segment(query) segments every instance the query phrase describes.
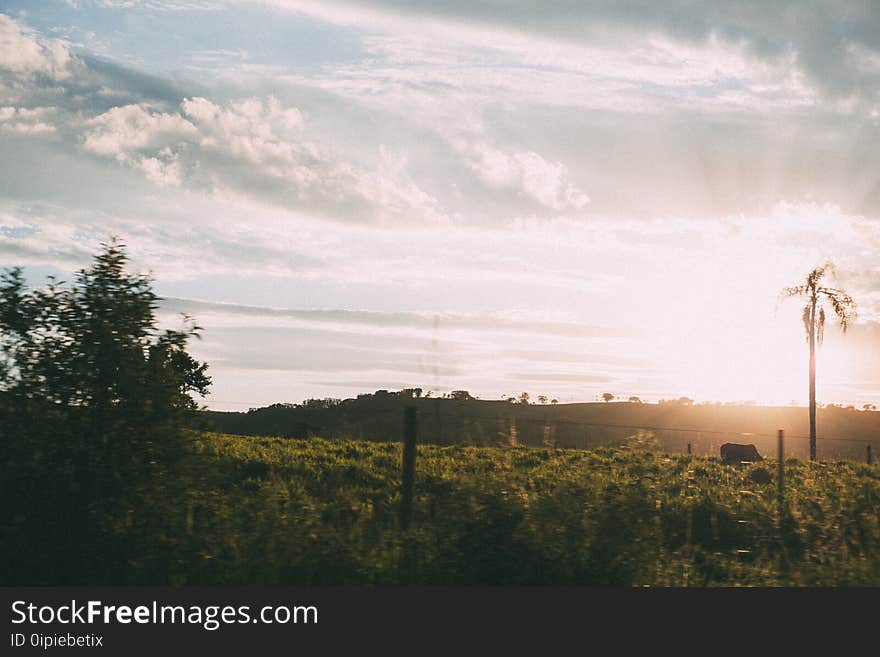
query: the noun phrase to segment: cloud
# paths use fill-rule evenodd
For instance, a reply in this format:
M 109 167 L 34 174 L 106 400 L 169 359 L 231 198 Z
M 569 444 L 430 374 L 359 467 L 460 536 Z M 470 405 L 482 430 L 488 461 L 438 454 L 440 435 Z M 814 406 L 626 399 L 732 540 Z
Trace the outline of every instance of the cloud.
M 199 163 L 214 168 L 213 173 L 226 185 L 246 194 L 253 189 L 284 205 L 316 210 L 334 219 L 361 221 L 375 219 L 399 220 L 415 214 L 422 220 L 437 220 L 441 218 L 434 199 L 423 191 L 408 175 L 405 159 L 381 144 L 378 148 L 378 158 L 372 168 L 356 166 L 337 157 L 306 137 L 306 117 L 300 109 L 283 107 L 276 97 L 270 96 L 264 100 L 252 98 L 221 106 L 204 98 L 186 99 L 182 104 L 182 112 L 198 129 Z M 254 184 L 252 189 L 238 183 L 243 177 Z
M 182 12 L 205 11 L 214 11 L 223 8 L 226 3 L 219 0 L 93 0 L 94 4 L 99 8 L 120 10 L 141 9 L 153 11 Z
M 67 269 L 75 267 L 86 260 L 91 254 L 93 245 L 84 245 L 77 238 L 77 227 L 69 223 L 50 220 L 37 223 L 23 213 L 5 208 L 0 208 L 0 262 L 3 266 L 42 265 L 59 266 Z
M 41 77 L 53 80 L 63 80 L 71 75 L 71 55 L 66 45 L 59 40 L 38 38 L 35 34 L 7 15 L 0 13 L 0 73 L 4 72 L 23 79 Z
M 781 19 L 776 5 L 642 4 L 628 11 L 619 3 L 546 3 L 286 3 L 297 15 L 231 1 L 228 13 L 206 17 L 154 10 L 194 8 L 188 2 L 114 2 L 112 9 L 82 0 L 79 13 L 60 8 L 0 20 L 0 153 L 0 220 L 0 261 L 65 272 L 87 264 L 98 242 L 117 232 L 128 240 L 136 268 L 153 270 L 170 309 L 188 309 L 210 327 L 203 346 L 228 390 L 262 386 L 261 400 L 272 401 L 280 387 L 315 394 L 307 380 L 408 382 L 491 392 L 552 376 L 552 393 L 581 399 L 605 385 L 588 377 L 613 377 L 637 393 L 688 394 L 689 381 L 702 381 L 720 397 L 759 385 L 778 395 L 788 375 L 799 392 L 803 342 L 797 317 L 774 321 L 775 294 L 815 264 L 833 258 L 868 322 L 880 318 L 876 256 L 879 249 L 878 41 L 871 16 L 821 3 L 783 6 L 805 29 Z M 841 344 L 878 370 L 855 332 Z M 791 366 L 766 373 L 770 352 L 791 355 Z M 310 367 L 332 370 L 336 376 L 301 375 Z
M 0 105 L 17 109 L 14 121 L 5 125 L 5 131 L 26 134 L 57 132 L 63 141 L 87 125 L 88 119 L 115 107 L 129 104 L 160 107 L 178 102 L 183 95 L 172 82 L 94 56 L 79 45 L 49 37 L 0 12 Z M 42 112 L 43 120 L 33 121 L 33 112 Z M 190 83 L 190 91 L 199 88 Z
M 659 34 L 633 35 L 623 42 L 593 37 L 574 42 L 502 32 L 498 35 L 470 34 L 468 27 L 448 27 L 442 40 L 418 23 L 403 33 L 368 35 L 363 40 L 371 59 L 339 70 L 337 77 L 324 83 L 369 94 L 369 80 L 380 81 L 411 100 L 440 91 L 448 98 L 464 94 L 483 103 L 521 103 L 611 110 L 627 113 L 657 112 L 675 107 L 720 111 L 751 111 L 815 105 L 816 96 L 793 64 L 793 56 L 775 63 L 757 59 L 740 44 L 725 42 L 713 37 L 694 45 Z
M 193 125 L 178 115 L 156 112 L 144 105 L 129 105 L 121 107 L 115 107 L 87 122 L 91 130 L 86 133 L 83 144 L 84 148 L 97 154 L 110 156 L 120 160 L 126 159 L 132 152 L 162 150 L 186 141 L 196 135 L 197 131 Z
M 149 180 L 161 185 L 179 186 L 181 182 L 181 165 L 178 154 L 175 150 L 197 134 L 196 127 L 178 115 L 155 112 L 145 105 L 129 105 L 114 108 L 88 121 L 89 131 L 84 135 L 83 148 L 97 154 L 111 157 L 143 172 Z
M 4 130 L 24 134 L 42 134 L 56 132 L 56 126 L 47 119 L 57 111 L 55 107 L 18 108 L 11 106 L 0 107 L 0 130 Z
M 516 373 L 505 373 L 507 378 L 519 381 L 530 381 L 546 383 L 559 383 L 563 382 L 572 383 L 585 383 L 590 384 L 615 382 L 616 378 L 608 376 L 561 372 L 550 373 L 522 372 Z
M 442 365 L 426 363 L 431 347 L 430 336 L 384 336 L 353 331 L 331 331 L 297 327 L 275 327 L 250 325 L 242 327 L 214 326 L 209 337 L 206 330 L 202 348 L 212 355 L 212 362 L 221 367 L 266 370 L 290 370 L 320 372 L 326 376 L 341 372 L 347 374 L 358 371 L 410 372 L 425 377 L 436 372 L 445 376 L 456 376 L 463 373 L 447 357 Z
M 301 130 L 304 121 L 302 113 L 297 108 L 282 108 L 277 98 L 269 97 L 265 102 L 252 98 L 220 106 L 204 98 L 185 99 L 181 105 L 183 114 L 197 127 L 197 137 L 194 141 L 204 152 L 214 154 L 227 161 L 237 161 L 248 167 L 253 167 L 263 175 L 284 180 L 303 190 L 323 183 L 317 165 L 323 161 L 318 148 L 302 138 Z
M 490 223 L 513 215 L 566 213 L 587 220 L 598 216 L 651 217 L 681 214 L 715 219 L 737 212 L 764 213 L 780 200 L 830 200 L 852 213 L 877 214 L 880 209 L 880 190 L 876 154 L 866 145 L 875 140 L 880 104 L 866 96 L 850 103 L 841 97 L 830 99 L 797 67 L 797 53 L 791 51 L 768 58 L 759 56 L 748 44 L 712 33 L 702 40 L 687 40 L 657 29 L 613 39 L 598 29 L 575 41 L 529 30 L 513 33 L 480 23 L 448 22 L 436 28 L 437 13 L 421 13 L 415 18 L 401 7 L 380 14 L 382 20 L 362 22 L 363 6 L 328 3 L 317 10 L 312 4 L 294 6 L 319 17 L 339 11 L 361 29 L 367 56 L 358 61 L 308 72 L 297 70 L 280 76 L 289 83 L 334 94 L 379 116 L 393 115 L 396 125 L 434 137 L 433 177 L 451 182 L 448 189 L 434 189 L 422 179 L 418 181 L 450 216 Z M 457 203 L 457 193 L 467 197 L 467 203 Z
M 264 70 L 232 65 L 193 80 L 153 75 L 84 53 L 71 56 L 70 74 L 62 80 L 17 80 L 14 93 L 0 95 L 0 105 L 19 108 L 58 107 L 54 121 L 8 123 L 3 133 L 49 132 L 54 125 L 59 145 L 72 142 L 141 173 L 146 182 L 226 199 L 243 198 L 352 224 L 505 224 L 514 218 L 564 215 L 579 218 L 686 215 L 719 218 L 735 212 L 762 213 L 781 199 L 831 201 L 853 213 L 876 214 L 880 208 L 879 157 L 870 147 L 877 125 L 860 104 L 818 103 L 816 92 L 795 66 L 795 55 L 765 61 L 743 44 L 715 35 L 692 42 L 659 30 L 626 40 L 593 34 L 577 43 L 537 31 L 515 33 L 476 23 L 482 42 L 458 22 L 445 18 L 449 39 L 430 38 L 431 20 L 394 13 L 412 31 L 388 32 L 401 26 L 367 24 L 357 32 L 363 51 L 326 67 L 279 63 Z M 851 47 L 851 55 L 872 71 L 871 49 Z M 26 27 L 19 27 L 35 41 L 47 41 Z
M 184 181 L 192 186 L 224 195 L 240 195 L 294 208 L 314 211 L 329 218 L 351 221 L 398 220 L 415 212 L 422 219 L 440 219 L 435 200 L 419 188 L 406 172 L 405 161 L 380 144 L 378 161 L 372 169 L 356 166 L 336 157 L 307 137 L 307 122 L 304 113 L 297 108 L 283 106 L 277 98 L 270 96 L 264 99 L 250 98 L 220 104 L 203 97 L 185 98 L 177 112 L 162 112 L 144 103 L 114 107 L 88 121 L 82 144 L 85 150 L 114 159 L 143 172 L 150 180 L 162 184 L 180 185 Z
M 128 204 L 117 209 L 119 214 L 103 212 L 95 207 L 78 208 L 41 202 L 0 202 L 0 266 L 22 264 L 61 269 L 86 266 L 99 244 L 113 235 L 121 235 L 129 247 L 135 269 L 154 272 L 160 281 L 204 279 L 232 274 L 237 277 L 260 276 L 314 276 L 325 268 L 321 250 L 299 235 L 267 230 L 253 219 L 256 208 L 251 204 L 243 208 L 222 201 L 170 198 L 165 207 L 156 208 L 150 196 L 130 191 L 132 182 L 124 179 L 107 183 L 124 190 L 123 200 Z M 100 186 L 89 190 L 94 197 L 103 191 Z
M 606 1 L 586 3 L 556 2 L 447 2 L 383 0 L 331 0 L 319 3 L 312 0 L 272 0 L 273 5 L 305 13 L 342 25 L 359 25 L 374 31 L 397 32 L 419 31 L 455 35 L 479 44 L 519 39 L 574 44 L 584 43 L 625 44 L 633 50 L 657 35 L 699 50 L 708 44 L 719 43 L 739 48 L 750 57 L 775 67 L 780 65 L 800 71 L 821 91 L 834 99 L 855 96 L 876 102 L 880 73 L 867 65 L 880 50 L 880 15 L 869 1 L 822 0 L 805 5 L 797 0 L 784 0 L 777 2 L 710 3 L 696 0 L 675 3 L 641 2 L 637 4 Z
M 259 317 L 274 318 L 276 322 L 282 319 L 295 320 L 303 325 L 336 325 L 341 330 L 352 326 L 381 328 L 385 330 L 397 328 L 426 330 L 485 331 L 541 334 L 550 336 L 574 338 L 593 338 L 618 337 L 631 333 L 607 327 L 566 322 L 515 319 L 497 315 L 425 314 L 401 312 L 384 312 L 331 309 L 287 309 L 212 302 L 192 299 L 167 298 L 162 300 L 162 308 L 168 312 L 180 312 L 196 315 L 207 313 L 250 321 Z
M 575 185 L 570 182 L 567 167 L 559 162 L 549 162 L 533 151 L 508 153 L 484 144 L 459 143 L 458 147 L 465 155 L 469 166 L 485 181 L 492 185 L 519 190 L 544 206 L 556 210 L 574 209 L 579 210 L 585 207 L 589 201 L 589 197 Z
M 228 392 L 219 399 L 277 401 L 279 388 L 295 398 L 318 394 L 306 382 L 320 377 L 307 373 L 327 369 L 322 381 L 405 381 L 425 387 L 462 388 L 493 397 L 503 390 L 519 391 L 528 379 L 560 399 L 586 399 L 608 384 L 588 377 L 611 377 L 619 388 L 644 397 L 695 394 L 690 381 L 727 381 L 729 389 L 709 388 L 706 399 L 753 398 L 744 392 L 732 392 L 731 373 L 747 371 L 743 386 L 758 382 L 785 402 L 801 391 L 801 369 L 806 362 L 797 305 L 782 304 L 779 318 L 772 313 L 779 288 L 799 281 L 812 263 L 831 258 L 838 262 L 842 285 L 864 306 L 866 292 L 876 289 L 876 279 L 858 274 L 871 271 L 880 238 L 875 220 L 842 215 L 838 207 L 784 203 L 772 215 L 710 223 L 680 219 L 648 222 L 609 220 L 588 227 L 576 221 L 528 221 L 502 232 L 481 229 L 395 231 L 294 221 L 278 212 L 276 226 L 254 208 L 217 205 L 189 206 L 158 221 L 129 215 L 125 224 L 57 208 L 27 215 L 25 207 L 0 216 L 0 259 L 7 263 L 54 264 L 64 272 L 86 265 L 102 230 L 114 225 L 128 239 L 137 269 L 154 268 L 166 298 L 161 313 L 188 312 L 207 328 L 199 356 L 210 360 Z M 827 335 L 822 367 L 825 399 L 873 400 L 871 390 L 853 393 L 829 363 L 845 371 L 876 372 L 876 332 L 864 336 L 855 328 L 845 336 Z M 762 369 L 766 354 L 791 353 L 791 365 L 770 373 Z M 257 397 L 249 395 L 251 379 L 261 370 L 275 383 Z M 281 382 L 281 372 L 289 372 L 297 382 Z M 248 300 L 241 303 L 217 303 L 216 298 Z M 207 301 L 180 297 L 185 290 Z M 768 343 L 766 331 L 781 333 Z M 483 257 L 476 269 L 465 266 Z
M 249 381 L 258 371 L 275 378 L 282 372 L 297 373 L 302 384 L 350 388 L 352 392 L 363 392 L 366 388 L 397 387 L 403 373 L 410 384 L 442 389 L 464 388 L 496 396 L 499 380 L 521 386 L 523 381 L 555 382 L 554 394 L 614 380 L 606 371 L 618 372 L 617 359 L 611 354 L 582 353 L 585 347 L 616 349 L 608 339 L 620 333 L 611 329 L 567 322 L 516 318 L 496 313 L 471 314 L 358 311 L 339 309 L 286 309 L 168 298 L 159 302 L 163 317 L 179 311 L 195 316 L 205 329 L 204 340 L 194 346 L 200 357 L 210 360 L 213 372 Z M 571 371 L 548 374 L 536 357 L 540 352 L 518 353 L 514 347 L 525 340 L 571 349 L 556 364 L 571 362 Z M 532 368 L 533 376 L 522 372 L 509 374 L 509 367 Z M 237 403 L 236 394 L 220 392 L 217 398 Z M 588 362 L 597 373 L 589 375 L 578 369 Z M 323 375 L 318 383 L 309 383 L 319 372 Z M 639 364 L 627 361 L 634 368 Z

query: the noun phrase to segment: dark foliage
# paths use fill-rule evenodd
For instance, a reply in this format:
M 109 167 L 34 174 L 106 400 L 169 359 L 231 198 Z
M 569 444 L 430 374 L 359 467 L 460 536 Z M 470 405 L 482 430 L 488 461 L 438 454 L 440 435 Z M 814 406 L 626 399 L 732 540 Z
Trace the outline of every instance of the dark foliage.
M 26 290 L 21 269 L 8 270 L 0 280 L 0 436 L 3 444 L 0 555 L 2 583 L 125 583 L 131 570 L 127 558 L 130 543 L 161 532 L 161 518 L 149 518 L 149 497 L 168 487 L 167 470 L 183 452 L 185 416 L 196 408 L 191 393 L 205 394 L 210 383 L 205 366 L 186 353 L 187 342 L 200 330 L 188 317 L 182 330 L 159 330 L 155 315 L 157 300 L 148 277 L 126 273 L 126 247 L 114 239 L 69 286 L 50 280 L 45 290 Z
M 168 518 L 169 582 L 188 585 L 592 585 L 604 586 L 875 585 L 880 581 L 880 467 L 843 462 L 817 465 L 795 460 L 787 462 L 784 515 L 780 518 L 773 465 L 726 466 L 711 458 L 606 448 L 592 450 L 418 445 L 411 528 L 402 531 L 399 524 L 401 445 L 389 443 L 314 438 L 307 440 L 227 436 L 205 433 L 198 439 L 196 452 L 179 465 L 179 476 L 186 489 L 185 495 L 155 500 Z

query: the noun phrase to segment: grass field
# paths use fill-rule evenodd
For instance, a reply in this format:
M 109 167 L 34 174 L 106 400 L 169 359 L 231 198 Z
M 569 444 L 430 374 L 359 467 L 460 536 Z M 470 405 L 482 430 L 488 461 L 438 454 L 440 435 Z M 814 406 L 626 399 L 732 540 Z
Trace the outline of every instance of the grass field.
M 401 447 L 394 443 L 256 438 L 201 433 L 193 454 L 151 507 L 167 528 L 159 544 L 130 565 L 147 580 L 167 579 L 176 584 L 539 585 L 709 586 L 715 585 L 880 585 L 880 467 L 848 462 L 811 464 L 793 460 L 787 462 L 785 511 L 781 524 L 777 515 L 775 463 L 737 467 L 722 465 L 715 459 L 655 453 L 638 449 L 559 450 L 519 447 L 419 446 L 417 462 L 413 528 L 405 533 L 398 529 Z

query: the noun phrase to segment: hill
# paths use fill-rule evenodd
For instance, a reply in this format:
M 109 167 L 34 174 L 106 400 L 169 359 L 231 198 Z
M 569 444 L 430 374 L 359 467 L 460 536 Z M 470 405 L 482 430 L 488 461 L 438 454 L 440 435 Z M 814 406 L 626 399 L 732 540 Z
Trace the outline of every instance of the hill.
M 782 428 L 787 433 L 786 453 L 801 458 L 808 456 L 808 416 L 805 408 L 710 404 L 693 405 L 681 400 L 656 404 L 620 402 L 546 405 L 477 400 L 464 393 L 454 393 L 453 398 L 423 398 L 408 390 L 398 392 L 383 391 L 346 400 L 309 400 L 301 404 L 278 404 L 245 412 L 202 412 L 202 425 L 224 433 L 302 438 L 318 435 L 330 438 L 353 438 L 371 440 L 397 440 L 401 439 L 403 407 L 414 404 L 419 411 L 419 439 L 421 443 L 486 445 L 517 444 L 537 446 L 586 447 L 617 444 L 641 430 L 650 431 L 658 446 L 670 452 L 686 452 L 689 442 L 695 454 L 717 455 L 719 446 L 725 442 L 755 443 L 763 455 L 776 455 L 776 430 Z M 820 459 L 866 459 L 866 446 L 872 442 L 875 456 L 880 448 L 880 412 L 825 407 L 818 411 L 818 447 Z

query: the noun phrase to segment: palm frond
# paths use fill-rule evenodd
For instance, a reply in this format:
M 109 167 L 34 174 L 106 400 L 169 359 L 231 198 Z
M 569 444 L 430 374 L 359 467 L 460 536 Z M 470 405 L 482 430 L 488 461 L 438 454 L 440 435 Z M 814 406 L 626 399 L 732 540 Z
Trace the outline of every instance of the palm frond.
M 857 316 L 857 311 L 855 301 L 847 294 L 836 290 L 835 293 L 824 292 L 825 296 L 828 298 L 837 317 L 839 326 L 843 332 L 846 332 L 850 322 Z
M 827 272 L 835 273 L 836 269 L 833 263 L 827 261 L 824 265 L 814 268 L 808 275 L 806 281 L 806 286 L 811 289 L 817 288 L 819 282 Z
M 807 287 L 802 285 L 802 286 L 787 287 L 782 290 L 781 295 L 784 298 L 792 297 L 797 296 L 804 296 L 807 292 Z
M 780 293 L 780 299 L 792 297 L 807 297 L 809 301 L 803 310 L 802 319 L 808 342 L 813 328 L 817 331 L 816 338 L 821 346 L 824 338 L 824 327 L 826 315 L 823 307 L 818 306 L 819 314 L 814 316 L 817 301 L 823 297 L 827 298 L 832 307 L 842 331 L 846 331 L 853 319 L 857 316 L 856 305 L 851 296 L 840 288 L 819 286 L 820 280 L 828 273 L 836 274 L 836 267 L 830 261 L 810 271 L 805 280 L 805 284 L 797 286 L 785 287 Z
M 802 320 L 804 325 L 806 338 L 808 343 L 811 330 L 811 304 L 808 303 L 803 309 Z

